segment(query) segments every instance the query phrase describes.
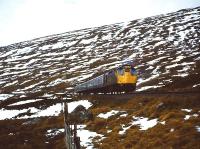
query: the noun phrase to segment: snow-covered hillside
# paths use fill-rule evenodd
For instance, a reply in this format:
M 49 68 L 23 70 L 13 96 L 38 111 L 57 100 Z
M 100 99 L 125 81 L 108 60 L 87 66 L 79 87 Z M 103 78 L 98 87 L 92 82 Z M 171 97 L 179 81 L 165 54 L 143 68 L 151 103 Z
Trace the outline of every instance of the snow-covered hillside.
M 22 117 L 27 116 L 22 114 L 28 112 L 36 115 L 34 116 L 53 115 L 57 114 L 61 111 L 54 111 L 51 109 L 61 109 L 59 104 L 57 108 L 52 106 L 55 100 L 60 99 L 69 92 L 76 84 L 84 81 L 99 73 L 113 68 L 127 60 L 134 60 L 139 75 L 139 79 L 137 85 L 137 91 L 141 91 L 149 89 L 172 90 L 198 90 L 200 86 L 200 7 L 179 11 L 178 12 L 141 19 L 123 23 L 112 24 L 99 27 L 80 30 L 39 38 L 32 40 L 14 44 L 4 47 L 0 47 L 0 104 L 1 108 L 0 115 L 3 115 L 11 109 L 24 108 L 20 112 Z M 13 115 L 8 115 L 7 119 L 13 117 L 18 117 L 17 112 Z M 43 110 L 47 108 L 46 114 Z M 47 111 L 53 111 L 52 114 Z M 7 117 L 0 116 L 3 119 Z

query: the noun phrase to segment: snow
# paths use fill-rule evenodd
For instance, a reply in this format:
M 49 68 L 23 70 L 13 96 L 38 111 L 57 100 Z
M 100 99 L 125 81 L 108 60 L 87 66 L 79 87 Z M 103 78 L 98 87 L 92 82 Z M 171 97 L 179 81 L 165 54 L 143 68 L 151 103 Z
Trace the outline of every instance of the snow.
M 51 45 L 45 45 L 39 48 L 41 50 L 46 50 L 51 49 L 49 48 L 53 46 Z
M 27 63 L 26 62 L 25 67 L 29 66 L 38 61 L 40 60 L 38 59 L 32 59 Z
M 150 119 L 142 117 L 137 117 L 133 116 L 134 122 L 133 120 L 132 125 L 138 125 L 140 128 L 140 130 L 148 130 L 150 128 L 155 127 L 153 126 L 157 125 L 158 121 L 157 119 L 148 120 Z
M 2 101 L 14 96 L 15 95 L 9 94 L 0 94 L 0 101 Z
M 189 115 L 185 115 L 185 116 L 184 120 L 188 120 L 191 116 Z
M 103 118 L 106 119 L 118 113 L 119 113 L 119 111 L 113 110 L 111 110 L 111 111 L 104 114 L 105 113 L 100 113 L 97 117 Z
M 200 83 L 198 84 L 193 85 L 193 88 L 196 87 L 200 86 Z
M 188 120 L 192 117 L 198 117 L 200 115 L 196 114 L 191 114 L 193 115 L 185 115 L 184 120 Z
M 110 40 L 112 38 L 112 34 L 110 33 L 106 35 L 103 35 L 102 40 Z
M 167 57 L 160 57 L 151 61 L 148 61 L 147 64 L 150 65 L 154 65 L 154 64 L 159 62 L 161 60 Z
M 37 99 L 35 100 L 28 100 L 17 102 L 13 104 L 10 104 L 10 106 L 23 105 L 24 104 L 31 103 L 43 100 L 44 99 Z
M 11 136 L 16 134 L 12 133 L 9 133 L 8 135 L 12 135 Z
M 177 56 L 175 60 L 172 61 L 172 63 L 178 62 L 185 58 L 184 56 L 180 55 L 181 56 Z
M 120 135 L 122 135 L 126 133 L 126 132 L 132 125 L 125 127 L 124 123 L 122 126 L 122 130 L 120 131 L 119 132 Z
M 27 111 L 26 109 L 20 110 L 10 110 L 0 109 L 0 120 L 10 119 L 18 115 L 19 114 L 23 113 Z
M 80 79 L 76 79 L 79 81 L 81 81 L 89 78 L 93 76 L 94 73 L 89 73 L 91 74 L 82 75 Z M 72 78 L 73 80 L 77 78 Z M 70 81 L 70 79 L 67 80 Z
M 129 123 L 128 122 L 128 126 L 127 126 L 123 124 L 121 125 L 122 129 L 122 130 L 119 131 L 120 136 L 121 135 L 125 134 L 127 130 L 131 128 L 131 126 L 136 125 L 138 125 L 140 128 L 140 130 L 148 130 L 148 129 L 153 127 L 157 125 L 159 123 L 163 124 L 164 125 L 165 125 L 165 121 L 163 122 L 158 122 L 158 120 L 156 119 L 149 120 L 148 118 L 141 117 L 137 117 L 133 116 L 133 120 Z
M 6 57 L 13 54 L 14 53 L 19 49 L 14 49 L 16 50 L 11 50 L 11 51 L 4 53 L 6 54 L 0 55 L 1 58 Z
M 188 73 L 184 73 L 180 74 L 180 73 L 177 75 L 173 75 L 174 77 L 178 76 L 176 77 L 185 77 L 189 75 Z
M 57 43 L 53 45 L 52 44 L 52 49 L 55 49 L 64 47 L 63 43 L 61 42 L 59 42 Z
M 198 132 L 200 132 L 200 126 L 196 126 L 197 133 Z
M 77 125 L 77 134 L 80 138 L 81 143 L 80 141 L 81 146 L 86 147 L 86 149 L 92 149 L 94 148 L 92 143 L 91 143 L 93 138 L 98 136 L 102 138 L 98 141 L 102 141 L 100 140 L 104 139 L 103 135 L 99 134 L 95 133 L 97 132 L 92 132 L 83 128 L 87 127 L 85 126 L 87 125 Z
M 179 31 L 178 34 L 179 35 L 181 40 L 184 40 L 186 36 L 187 33 L 188 35 L 189 31 L 190 30 L 185 30 L 183 31 Z
M 27 90 L 35 88 L 36 86 L 41 84 L 42 83 L 44 82 L 42 81 L 40 82 L 39 82 L 35 84 L 29 85 L 31 86 L 26 87 L 23 89 L 21 90 Z
M 61 79 L 59 78 L 51 82 L 46 86 L 50 87 L 48 86 L 54 86 L 59 84 L 63 82 L 65 82 Z
M 193 109 L 182 109 L 180 110 L 186 112 L 190 113 L 192 110 Z
M 121 114 L 120 117 L 127 117 L 128 115 L 126 112 L 125 114 Z
M 166 69 L 174 68 L 180 65 L 176 63 L 171 65 L 166 66 Z
M 71 113 L 78 105 L 82 105 L 83 106 L 87 109 L 91 107 L 92 105 L 92 103 L 87 100 L 79 100 L 81 101 L 76 101 L 68 103 L 68 112 Z
M 96 42 L 97 40 L 97 35 L 95 38 L 85 39 L 84 39 L 80 42 L 84 44 L 89 44 L 93 42 Z
M 63 106 L 59 103 L 54 105 L 53 105 L 47 108 L 48 109 L 41 110 L 34 108 L 29 108 L 31 111 L 31 113 L 35 113 L 33 115 L 29 116 L 26 115 L 26 116 L 19 117 L 19 119 L 23 119 L 32 118 L 38 117 L 53 116 L 57 116 L 61 113 L 62 107 Z
M 167 29 L 169 30 L 169 34 L 171 34 L 173 31 L 174 27 L 172 26 L 171 26 Z
M 166 123 L 166 121 L 161 121 L 163 122 L 158 122 L 161 123 L 163 125 L 167 124 Z
M 162 86 L 143 86 L 145 87 L 141 87 L 135 90 L 139 91 L 144 91 L 148 89 L 158 88 Z
M 107 134 L 108 133 L 112 132 L 112 130 L 107 130 Z
M 46 93 L 41 97 L 45 97 L 49 98 L 55 95 Z
M 154 46 L 154 48 L 161 45 L 166 43 L 166 41 L 159 41 L 161 42 L 157 42 Z
M 65 129 L 63 128 L 59 129 L 51 129 L 47 130 L 46 136 L 49 137 L 54 137 L 60 134 L 60 133 L 64 133 Z
M 94 58 L 92 59 L 88 62 L 84 63 L 84 65 L 88 65 L 93 63 L 97 61 L 103 59 L 101 58 Z
M 17 90 L 12 92 L 13 94 L 18 95 L 22 95 L 27 94 L 25 92 L 19 89 L 17 89 Z
M 28 111 L 33 114 L 31 116 L 25 115 L 26 116 L 17 117 L 17 119 L 23 119 L 39 117 L 52 116 L 58 116 L 60 113 L 62 109 L 62 107 L 60 103 L 53 105 L 49 107 L 46 109 L 41 110 L 33 107 L 25 109 L 19 110 L 11 110 L 1 109 L 0 112 L 0 120 L 9 119 L 11 119 L 19 115 L 20 114 L 24 113 Z
M 184 66 L 182 70 L 177 70 L 177 72 L 181 73 L 182 72 L 186 72 L 190 70 L 191 68 L 189 65 L 188 66 Z
M 147 82 L 156 78 L 159 77 L 159 74 L 156 74 L 152 75 L 152 76 L 145 79 L 142 78 L 138 79 L 138 81 L 137 85 L 141 84 L 145 82 Z M 154 87 L 157 88 L 157 86 L 152 86 L 149 88 Z M 148 88 L 150 87 L 146 87 Z
M 174 132 L 174 128 L 172 128 L 171 127 L 170 132 Z
M 36 54 L 28 55 L 20 57 L 21 56 L 16 56 L 9 58 L 6 59 L 5 62 L 11 62 L 22 61 L 30 59 L 35 57 L 41 54 L 37 53 Z
M 151 70 L 155 68 L 153 66 L 149 66 L 146 70 Z
M 17 55 L 27 54 L 33 51 L 33 48 L 29 47 L 24 47 L 26 48 L 18 49 L 17 49 L 15 54 L 12 55 L 14 56 L 19 56 Z

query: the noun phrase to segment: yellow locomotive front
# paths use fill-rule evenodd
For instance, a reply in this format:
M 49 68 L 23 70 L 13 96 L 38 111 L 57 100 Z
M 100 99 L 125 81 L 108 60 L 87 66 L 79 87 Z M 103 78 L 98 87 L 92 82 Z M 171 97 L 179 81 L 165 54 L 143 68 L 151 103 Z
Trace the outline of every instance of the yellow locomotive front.
M 135 68 L 130 66 L 131 65 L 127 65 L 126 67 L 125 65 L 123 69 L 123 67 L 118 69 L 116 74 L 117 78 L 117 84 L 136 84 L 137 80 L 137 74 Z
M 124 65 L 120 67 L 117 69 L 115 74 L 117 79 L 117 82 L 116 82 L 118 86 L 122 86 L 120 87 L 124 89 L 121 90 L 124 90 L 126 92 L 130 92 L 134 91 L 136 87 L 137 77 L 136 69 L 131 65 L 127 65 L 129 64 L 125 65 Z

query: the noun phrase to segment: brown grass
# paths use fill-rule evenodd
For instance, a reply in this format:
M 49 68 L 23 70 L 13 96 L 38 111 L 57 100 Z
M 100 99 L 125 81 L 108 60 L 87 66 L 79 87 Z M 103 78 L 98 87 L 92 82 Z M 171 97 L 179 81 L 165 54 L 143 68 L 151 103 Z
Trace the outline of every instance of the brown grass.
M 94 106 L 91 110 L 95 115 L 106 112 L 111 111 L 111 109 L 122 110 L 127 111 L 128 115 L 127 117 L 121 117 L 118 115 L 110 117 L 107 119 L 95 118 L 94 121 L 87 122 L 87 129 L 91 130 L 104 135 L 105 139 L 100 142 L 94 142 L 95 147 L 102 149 L 114 149 L 118 148 L 123 149 L 157 149 L 170 148 L 168 149 L 191 148 L 198 149 L 200 146 L 200 133 L 196 130 L 195 126 L 200 125 L 200 116 L 196 117 L 193 117 L 188 120 L 184 120 L 185 115 L 189 113 L 181 110 L 182 108 L 193 109 L 190 114 L 198 113 L 200 110 L 200 100 L 199 95 L 185 96 L 177 95 L 149 96 L 145 96 L 139 95 L 138 97 L 134 97 L 134 99 L 122 102 L 114 107 L 114 103 L 102 101 L 101 103 L 98 103 L 98 106 Z M 165 121 L 165 125 L 159 123 L 155 126 L 144 131 L 139 130 L 139 127 L 134 125 L 129 129 L 121 136 L 118 131 L 122 130 L 121 125 L 123 124 L 127 126 L 131 124 L 128 124 L 133 120 L 132 116 L 141 116 L 150 118 L 158 118 L 159 122 Z M 113 130 L 109 133 L 107 133 L 107 130 Z
M 64 134 L 62 133 L 54 137 L 50 138 L 45 135 L 48 129 L 63 128 L 64 128 L 63 124 L 63 119 L 62 115 L 57 117 L 48 117 L 31 119 L 17 120 L 6 120 L 0 121 L 0 148 L 7 148 L 14 149 L 12 148 L 23 149 L 29 149 L 36 148 L 40 149 L 49 148 L 55 148 L 64 149 L 65 147 L 64 138 Z M 44 142 L 49 142 L 47 143 Z

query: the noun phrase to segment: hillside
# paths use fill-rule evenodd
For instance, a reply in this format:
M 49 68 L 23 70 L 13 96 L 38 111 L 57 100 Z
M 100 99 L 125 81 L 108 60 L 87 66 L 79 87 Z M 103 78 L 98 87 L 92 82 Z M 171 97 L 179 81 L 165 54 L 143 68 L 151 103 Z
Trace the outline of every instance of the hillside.
M 59 147 L 63 146 L 63 134 L 62 107 L 61 103 L 63 99 L 68 100 L 68 95 L 77 83 L 81 83 L 94 76 L 107 70 L 114 68 L 126 60 L 134 60 L 138 73 L 139 78 L 136 91 L 184 91 L 199 91 L 200 87 L 200 7 L 190 9 L 186 9 L 176 12 L 137 20 L 74 31 L 48 36 L 14 44 L 0 48 L 0 111 L 1 139 L 0 143 L 4 148 L 16 146 L 27 148 L 39 147 L 43 148 L 51 146 Z M 184 148 L 192 147 L 195 148 L 200 146 L 200 123 L 199 108 L 200 102 L 199 95 L 183 96 L 176 97 L 172 95 L 156 97 L 148 97 L 144 95 L 132 100 L 120 103 L 116 102 L 109 102 L 100 103 L 92 102 L 90 110 L 97 118 L 93 121 L 86 122 L 86 128 L 103 135 L 105 139 L 101 139 L 95 144 L 99 148 L 111 148 L 108 144 L 126 148 L 155 148 L 156 146 L 162 148 L 166 145 L 172 148 L 177 148 L 181 145 Z M 153 128 L 140 131 L 131 121 L 144 118 L 151 119 L 157 122 Z M 105 113 L 116 109 L 116 114 L 106 119 L 98 117 L 101 112 Z M 123 112 L 126 116 L 119 116 L 119 111 Z M 126 128 L 127 132 L 118 133 Z M 12 139 L 10 146 L 5 145 Z M 105 126 L 105 128 L 99 128 L 98 125 Z M 52 136 L 51 132 L 58 132 Z M 169 132 L 175 133 L 171 136 Z M 155 142 L 156 138 L 160 138 Z M 133 109 L 129 111 L 126 109 Z M 9 127 L 12 125 L 16 127 Z M 103 144 L 98 143 L 102 141 Z

